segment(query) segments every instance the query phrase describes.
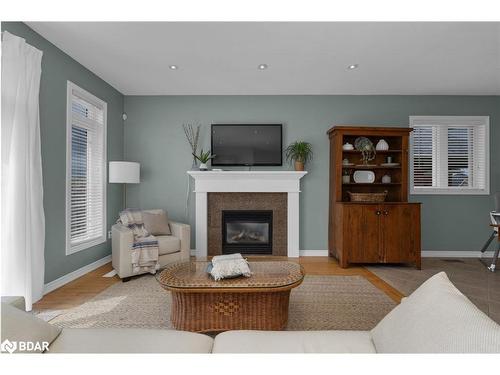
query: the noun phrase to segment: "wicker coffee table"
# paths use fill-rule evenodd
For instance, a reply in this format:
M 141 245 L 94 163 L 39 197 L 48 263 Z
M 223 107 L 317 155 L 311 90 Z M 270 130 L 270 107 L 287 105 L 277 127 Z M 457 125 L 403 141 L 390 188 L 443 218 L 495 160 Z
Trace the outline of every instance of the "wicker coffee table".
M 172 302 L 171 321 L 175 329 L 197 332 L 213 332 L 240 329 L 267 330 L 283 330 L 287 324 L 289 299 L 291 289 L 298 286 L 302 282 L 304 275 L 302 267 L 296 263 L 283 261 L 263 262 L 250 262 L 249 266 L 253 274 L 250 278 L 243 277 L 214 281 L 206 271 L 208 262 L 192 261 L 194 262 L 175 263 L 166 267 L 157 277 L 161 285 L 172 293 Z

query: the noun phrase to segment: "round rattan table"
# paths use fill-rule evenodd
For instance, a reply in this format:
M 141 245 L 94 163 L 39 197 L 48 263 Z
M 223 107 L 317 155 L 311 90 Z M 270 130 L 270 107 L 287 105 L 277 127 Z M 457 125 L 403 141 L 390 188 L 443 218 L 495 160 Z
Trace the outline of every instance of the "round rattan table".
M 216 281 L 206 272 L 208 262 L 193 261 L 189 262 L 171 264 L 158 274 L 157 278 L 162 287 L 171 292 L 172 296 L 171 322 L 175 329 L 196 332 L 218 332 L 228 330 L 244 329 L 261 330 L 280 330 L 285 328 L 288 318 L 289 297 L 291 289 L 300 285 L 304 277 L 303 269 L 299 264 L 285 261 L 264 261 L 249 262 L 249 266 L 253 274 L 249 277 L 241 277 Z

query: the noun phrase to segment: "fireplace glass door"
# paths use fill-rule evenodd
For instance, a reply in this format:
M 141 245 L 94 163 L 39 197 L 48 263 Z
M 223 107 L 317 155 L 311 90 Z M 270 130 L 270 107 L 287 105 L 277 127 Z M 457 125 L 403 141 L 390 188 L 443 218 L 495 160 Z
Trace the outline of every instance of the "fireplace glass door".
M 222 213 L 222 250 L 223 254 L 228 254 L 240 252 L 246 254 L 272 254 L 272 210 L 223 210 Z

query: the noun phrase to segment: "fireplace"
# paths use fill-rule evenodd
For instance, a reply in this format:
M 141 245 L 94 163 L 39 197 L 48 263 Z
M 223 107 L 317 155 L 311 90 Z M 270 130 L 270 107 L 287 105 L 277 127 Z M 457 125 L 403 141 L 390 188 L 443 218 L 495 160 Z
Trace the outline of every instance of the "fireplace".
M 272 248 L 273 210 L 222 210 L 222 254 L 238 253 L 249 254 L 272 254 Z

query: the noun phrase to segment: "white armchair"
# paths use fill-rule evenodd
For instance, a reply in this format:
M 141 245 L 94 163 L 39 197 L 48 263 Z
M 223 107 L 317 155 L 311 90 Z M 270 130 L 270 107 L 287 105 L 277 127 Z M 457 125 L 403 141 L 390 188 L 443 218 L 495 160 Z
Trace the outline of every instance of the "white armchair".
M 190 256 L 190 226 L 187 224 L 169 221 L 170 230 L 172 234 L 168 235 L 155 236 L 158 241 L 159 249 L 159 260 L 160 266 L 164 266 L 169 263 L 177 261 L 188 261 Z M 127 279 L 132 276 L 137 275 L 133 273 L 132 269 L 131 258 L 132 247 L 134 239 L 132 231 L 124 225 L 118 224 L 112 225 L 112 265 L 121 279 Z M 154 212 L 158 210 L 144 210 L 150 212 Z

